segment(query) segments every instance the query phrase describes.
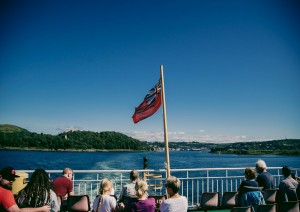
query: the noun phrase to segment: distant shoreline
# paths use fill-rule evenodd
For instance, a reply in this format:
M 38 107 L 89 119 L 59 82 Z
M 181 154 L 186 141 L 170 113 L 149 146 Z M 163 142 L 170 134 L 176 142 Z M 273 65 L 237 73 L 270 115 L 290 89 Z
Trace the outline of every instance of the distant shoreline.
M 110 150 L 104 149 L 60 149 L 56 150 L 52 149 L 45 149 L 31 148 L 25 147 L 27 148 L 7 147 L 1 147 L 0 150 L 7 151 L 12 151 L 16 150 L 21 151 L 39 151 L 44 152 L 42 151 L 49 152 L 148 152 L 145 150 L 139 150 L 119 149 L 108 149 Z M 283 155 L 292 156 L 300 156 L 300 151 L 223 151 L 213 152 L 208 150 L 209 153 L 214 154 L 224 154 L 224 155 L 228 154 L 241 155 L 280 155 L 285 156 Z M 156 152 L 154 151 L 149 151 L 152 152 Z
M 300 151 L 297 150 L 293 151 L 270 151 L 266 150 L 258 151 L 240 151 L 236 150 L 238 151 L 227 151 L 211 152 L 209 153 L 216 154 L 227 154 L 244 155 L 279 155 L 286 156 L 284 155 L 291 156 L 300 156 Z
M 138 150 L 120 149 L 108 149 L 110 150 L 105 149 L 101 150 L 95 149 L 87 149 L 83 150 L 77 149 L 57 149 L 59 150 L 51 149 L 46 149 L 30 148 L 26 147 L 26 148 L 6 147 L 1 147 L 0 150 L 5 150 L 9 151 L 12 150 L 29 151 L 39 151 L 56 152 L 145 152 L 142 150 Z

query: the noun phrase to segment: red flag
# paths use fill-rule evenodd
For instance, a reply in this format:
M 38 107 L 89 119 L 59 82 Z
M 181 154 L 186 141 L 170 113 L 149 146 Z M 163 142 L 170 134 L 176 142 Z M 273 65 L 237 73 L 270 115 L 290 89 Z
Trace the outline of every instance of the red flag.
M 132 117 L 134 123 L 137 123 L 142 120 L 147 118 L 152 115 L 158 110 L 161 105 L 161 78 L 156 85 L 150 90 L 148 92 L 143 101 L 139 106 L 135 108 L 135 112 Z

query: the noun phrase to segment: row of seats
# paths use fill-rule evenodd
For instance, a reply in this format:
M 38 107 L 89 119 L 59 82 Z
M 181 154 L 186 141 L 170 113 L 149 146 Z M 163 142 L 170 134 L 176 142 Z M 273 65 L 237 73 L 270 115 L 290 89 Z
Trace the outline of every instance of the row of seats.
M 91 206 L 91 203 L 88 195 L 77 195 L 73 196 L 69 196 L 65 205 L 65 202 L 64 204 L 60 196 L 58 196 L 58 202 L 60 206 L 60 211 L 65 212 L 80 212 L 78 211 L 84 212 L 88 212 L 92 210 L 90 206 Z
M 231 212 L 253 212 L 253 210 L 256 212 L 299 212 L 299 203 L 300 201 L 291 201 L 287 202 L 283 202 L 279 204 L 273 203 L 275 204 L 271 204 L 259 205 L 255 207 L 254 208 L 250 206 L 246 207 L 233 207 L 231 210 Z
M 201 200 L 199 206 L 193 210 L 201 210 L 205 211 L 209 210 L 226 209 L 231 209 L 231 211 L 238 212 L 248 211 L 250 212 L 252 211 L 252 207 L 239 207 L 239 199 L 238 192 L 223 192 L 221 204 L 220 199 L 219 192 L 204 192 L 201 196 Z M 263 196 L 266 203 L 265 205 L 261 205 L 253 206 L 255 211 L 266 212 L 274 212 L 278 211 L 283 212 L 299 212 L 299 201 L 293 201 L 280 203 L 276 203 L 276 197 L 277 189 L 266 190 L 262 191 Z
M 238 192 L 223 192 L 221 204 L 220 199 L 219 192 L 203 192 L 201 198 L 201 202 L 195 210 L 202 210 L 204 211 L 216 209 L 230 209 L 234 212 L 251 212 L 251 207 L 238 207 Z M 295 201 L 285 202 L 277 204 L 276 201 L 276 189 L 272 190 L 265 190 L 262 192 L 266 203 L 266 205 L 260 205 L 256 206 L 255 211 L 258 212 L 277 212 L 275 211 L 284 212 L 299 212 L 299 201 Z M 90 207 L 91 203 L 88 195 L 80 195 L 78 196 L 69 196 L 67 202 L 66 206 L 61 205 L 61 211 L 76 212 L 80 211 L 85 212 L 91 211 Z M 161 195 L 157 196 L 148 196 L 154 198 L 156 203 L 156 212 L 158 212 L 160 205 L 165 198 L 166 200 L 166 195 Z M 61 204 L 61 200 L 59 197 L 59 201 Z
M 65 205 L 62 204 L 62 202 L 61 197 L 58 197 L 58 201 L 60 205 L 61 210 L 60 211 L 64 212 L 68 211 L 69 212 L 88 212 L 92 210 L 90 206 L 91 204 L 90 200 L 88 195 L 78 195 L 74 196 L 69 196 L 67 200 L 67 204 Z M 155 211 L 158 212 L 159 212 L 159 208 L 163 200 L 167 198 L 166 195 L 157 195 L 155 196 L 150 196 L 147 198 L 153 198 L 155 199 L 156 207 Z M 116 198 L 116 197 L 114 194 L 113 196 Z

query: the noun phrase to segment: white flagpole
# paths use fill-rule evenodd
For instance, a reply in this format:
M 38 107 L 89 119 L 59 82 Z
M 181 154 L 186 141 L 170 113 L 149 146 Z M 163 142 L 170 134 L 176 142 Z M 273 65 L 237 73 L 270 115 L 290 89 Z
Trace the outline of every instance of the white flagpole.
M 167 177 L 170 177 L 170 164 L 169 155 L 168 138 L 167 122 L 166 109 L 165 94 L 164 83 L 163 66 L 164 65 L 160 65 L 161 79 L 162 98 L 163 112 L 164 130 L 164 134 L 165 148 L 166 166 L 167 173 Z

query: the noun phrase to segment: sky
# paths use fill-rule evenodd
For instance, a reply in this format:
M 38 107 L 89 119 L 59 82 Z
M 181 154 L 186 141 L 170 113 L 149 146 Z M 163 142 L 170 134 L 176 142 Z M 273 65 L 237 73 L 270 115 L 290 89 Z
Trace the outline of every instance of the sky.
M 160 66 L 163 64 L 168 135 L 169 141 L 191 141 L 220 143 L 231 142 L 261 141 L 290 138 L 300 139 L 300 0 L 190 0 L 186 1 L 130 0 L 91 1 L 73 0 L 27 0 L 0 0 L 0 124 L 13 124 L 33 132 L 56 135 L 69 130 L 81 130 L 98 132 L 107 131 L 120 132 L 143 141 L 164 141 L 164 135 L 162 107 L 152 116 L 134 125 L 132 119 L 133 111 L 143 100 L 146 94 L 157 82 L 160 76 Z

